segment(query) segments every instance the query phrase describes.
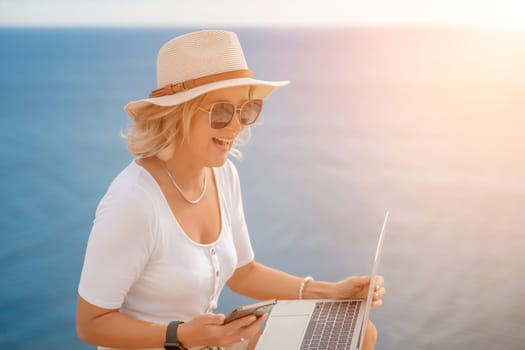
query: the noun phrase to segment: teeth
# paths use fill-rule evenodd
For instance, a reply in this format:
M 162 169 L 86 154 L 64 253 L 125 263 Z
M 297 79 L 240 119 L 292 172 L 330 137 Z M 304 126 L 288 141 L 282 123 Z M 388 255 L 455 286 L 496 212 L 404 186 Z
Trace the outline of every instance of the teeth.
M 214 139 L 218 141 L 222 144 L 225 145 L 229 144 L 234 140 L 230 139 L 225 139 L 217 137 L 214 137 Z

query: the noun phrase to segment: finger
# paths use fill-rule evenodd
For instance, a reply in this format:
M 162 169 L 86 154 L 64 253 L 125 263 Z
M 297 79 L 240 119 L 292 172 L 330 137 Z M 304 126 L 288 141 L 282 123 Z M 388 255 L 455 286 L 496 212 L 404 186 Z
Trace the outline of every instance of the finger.
M 382 306 L 383 302 L 382 299 L 379 299 L 374 301 L 373 300 L 372 305 L 371 303 L 372 308 L 376 308 Z
M 267 319 L 268 315 L 269 314 L 265 313 L 254 321 L 247 325 L 237 328 L 231 328 L 229 332 L 230 333 L 229 340 L 231 344 L 237 343 L 242 341 L 251 339 L 261 330 L 261 326 L 263 322 Z M 226 325 L 228 327 L 235 323 L 240 324 L 240 322 L 236 322 L 243 319 L 238 319 Z M 256 317 L 252 315 L 244 317 L 245 318 Z
M 386 291 L 386 289 L 385 288 L 381 288 L 381 289 L 374 292 L 373 296 L 373 300 L 379 299 L 383 297 L 385 295 Z
M 248 349 L 255 349 L 255 347 L 257 344 L 259 339 L 263 332 L 263 329 L 261 328 L 259 328 L 253 337 L 251 337 L 248 345 Z
M 246 329 L 251 330 L 256 330 L 260 328 L 261 328 L 262 324 L 266 321 L 269 316 L 268 313 L 264 313 L 264 314 L 258 317 L 257 317 L 256 321 L 252 322 L 252 323 L 242 328 Z
M 376 275 L 375 288 L 375 289 L 379 289 L 383 286 L 384 282 L 384 277 L 379 275 L 377 277 Z
M 259 317 L 258 318 L 254 325 L 256 326 L 257 325 L 261 326 L 263 322 L 264 323 L 268 318 L 270 313 L 266 312 Z
M 222 324 L 224 323 L 225 315 L 223 314 L 218 314 L 206 313 L 208 314 L 203 314 L 202 317 L 205 324 Z
M 268 319 L 269 315 L 267 312 L 257 317 L 256 321 L 248 325 L 247 327 L 252 328 L 252 327 L 256 329 L 260 328 L 264 322 Z
M 242 317 L 227 324 L 232 329 L 238 329 L 244 327 L 246 327 L 253 323 L 257 320 L 257 317 L 253 315 L 249 315 Z
M 256 321 L 247 326 L 242 329 L 241 335 L 246 339 L 250 339 L 255 336 L 256 336 L 258 332 L 260 332 L 262 328 L 262 324 L 266 321 L 268 317 L 268 313 L 266 313 L 259 317 L 258 317 Z

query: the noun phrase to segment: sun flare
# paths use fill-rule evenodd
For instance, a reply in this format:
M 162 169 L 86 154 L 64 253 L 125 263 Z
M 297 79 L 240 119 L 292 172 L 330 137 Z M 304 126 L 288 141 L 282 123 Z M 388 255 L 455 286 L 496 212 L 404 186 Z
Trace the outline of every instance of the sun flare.
M 508 0 L 486 8 L 480 24 L 488 26 L 508 28 L 525 28 L 525 2 L 520 0 Z M 475 9 L 475 3 L 473 5 Z

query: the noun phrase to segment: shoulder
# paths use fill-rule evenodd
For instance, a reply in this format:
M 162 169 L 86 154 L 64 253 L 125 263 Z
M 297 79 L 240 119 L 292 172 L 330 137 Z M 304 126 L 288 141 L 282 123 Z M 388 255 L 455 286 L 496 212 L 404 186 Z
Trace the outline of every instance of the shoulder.
M 117 175 L 109 187 L 107 191 L 101 200 L 97 209 L 97 215 L 101 211 L 108 208 L 117 209 L 131 215 L 132 213 L 150 214 L 154 214 L 155 203 L 154 199 L 156 190 L 154 186 L 151 182 L 154 180 L 148 178 L 148 174 L 139 166 L 133 161 Z

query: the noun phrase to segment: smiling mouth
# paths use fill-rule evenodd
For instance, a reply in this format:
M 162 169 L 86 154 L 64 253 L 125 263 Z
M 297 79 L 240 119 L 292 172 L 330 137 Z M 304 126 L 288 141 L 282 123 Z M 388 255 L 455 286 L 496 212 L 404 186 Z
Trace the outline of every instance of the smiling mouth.
M 232 144 L 233 140 L 234 139 L 226 139 L 215 137 L 213 137 L 213 141 L 217 144 L 223 146 L 230 146 Z

